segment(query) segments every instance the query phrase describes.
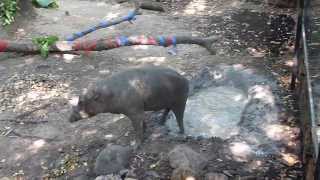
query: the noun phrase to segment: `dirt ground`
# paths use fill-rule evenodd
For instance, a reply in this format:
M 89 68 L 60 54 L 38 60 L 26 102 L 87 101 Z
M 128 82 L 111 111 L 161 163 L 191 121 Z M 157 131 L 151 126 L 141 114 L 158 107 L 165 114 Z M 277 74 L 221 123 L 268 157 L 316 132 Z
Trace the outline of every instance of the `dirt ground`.
M 212 172 L 223 173 L 233 179 L 300 179 L 302 174 L 300 158 L 300 146 L 297 113 L 292 94 L 287 90 L 290 74 L 289 67 L 292 47 L 283 41 L 292 40 L 293 26 L 289 16 L 282 16 L 286 24 L 283 29 L 281 22 L 273 26 L 282 27 L 276 33 L 269 30 L 278 14 L 295 15 L 293 10 L 275 9 L 260 2 L 249 0 L 227 0 L 223 1 L 213 0 L 178 0 L 176 1 L 161 1 L 166 7 L 166 13 L 143 10 L 133 24 L 125 23 L 92 33 L 84 38 L 95 38 L 119 35 L 195 35 L 202 36 L 219 35 L 222 39 L 216 44 L 217 54 L 213 56 L 205 49 L 196 45 L 179 45 L 176 57 L 167 53 L 168 48 L 149 46 L 124 47 L 108 51 L 87 53 L 80 56 L 66 55 L 51 55 L 45 61 L 39 56 L 25 56 L 14 54 L 0 54 L 0 177 L 22 176 L 28 179 L 40 179 L 45 176 L 60 179 L 73 179 L 86 177 L 93 180 L 96 176 L 92 171 L 94 160 L 101 149 L 110 143 L 128 145 L 132 139 L 134 132 L 128 119 L 120 115 L 101 114 L 88 120 L 71 123 L 67 121 L 70 111 L 69 99 L 80 93 L 89 83 L 131 66 L 147 63 L 159 64 L 173 68 L 189 78 L 198 72 L 204 66 L 212 68 L 220 64 L 238 64 L 254 69 L 258 73 L 275 79 L 280 90 L 276 92 L 280 97 L 278 104 L 281 116 L 279 120 L 286 128 L 279 136 L 286 136 L 287 141 L 279 142 L 284 156 L 265 156 L 239 161 L 233 157 L 230 147 L 230 140 L 215 138 L 206 139 L 199 137 L 180 138 L 162 133 L 157 124 L 158 113 L 148 113 L 146 141 L 139 152 L 131 158 L 130 167 L 139 179 L 146 179 L 146 172 L 154 171 L 159 175 L 158 179 L 169 179 L 173 169 L 169 165 L 166 154 L 177 144 L 187 144 L 195 150 L 206 155 L 210 162 L 203 173 Z M 37 16 L 19 23 L 16 31 L 5 34 L 1 33 L 1 38 L 21 40 L 44 35 L 56 35 L 62 38 L 98 22 L 104 18 L 108 19 L 126 15 L 132 7 L 129 3 L 118 4 L 113 2 L 80 0 L 61 0 L 59 10 L 36 9 Z M 21 113 L 39 108 L 40 110 L 18 117 Z

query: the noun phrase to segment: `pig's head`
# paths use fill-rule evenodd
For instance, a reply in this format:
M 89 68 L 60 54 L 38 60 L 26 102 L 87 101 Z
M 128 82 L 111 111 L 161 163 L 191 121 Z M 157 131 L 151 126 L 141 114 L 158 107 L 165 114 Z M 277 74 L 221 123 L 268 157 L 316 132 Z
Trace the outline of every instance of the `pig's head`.
M 104 100 L 100 93 L 95 89 L 89 89 L 89 90 L 85 92 L 77 98 L 71 103 L 72 105 L 72 112 L 69 118 L 70 123 L 71 122 L 75 122 L 82 119 L 91 117 L 104 112 L 105 106 Z

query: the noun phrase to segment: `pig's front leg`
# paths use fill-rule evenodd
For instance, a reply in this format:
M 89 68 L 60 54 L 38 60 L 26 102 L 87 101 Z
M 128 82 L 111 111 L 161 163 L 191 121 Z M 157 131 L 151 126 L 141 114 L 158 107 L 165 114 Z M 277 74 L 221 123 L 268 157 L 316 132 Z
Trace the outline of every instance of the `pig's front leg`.
M 144 130 L 144 120 L 145 118 L 144 111 L 138 111 L 140 112 L 131 113 L 127 115 L 131 121 L 136 134 L 136 139 L 135 137 L 136 143 L 136 144 L 138 147 L 142 144 L 143 140 Z

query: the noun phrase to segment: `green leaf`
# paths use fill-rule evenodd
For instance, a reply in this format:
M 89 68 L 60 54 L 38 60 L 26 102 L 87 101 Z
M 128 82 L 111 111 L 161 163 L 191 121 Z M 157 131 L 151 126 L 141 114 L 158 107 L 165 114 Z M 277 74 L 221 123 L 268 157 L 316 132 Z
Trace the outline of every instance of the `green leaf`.
M 40 53 L 42 57 L 47 58 L 49 54 L 50 45 L 51 47 L 55 42 L 59 40 L 60 39 L 56 36 L 45 36 L 47 37 L 42 37 L 34 38 L 33 37 L 32 42 L 38 46 L 40 50 Z

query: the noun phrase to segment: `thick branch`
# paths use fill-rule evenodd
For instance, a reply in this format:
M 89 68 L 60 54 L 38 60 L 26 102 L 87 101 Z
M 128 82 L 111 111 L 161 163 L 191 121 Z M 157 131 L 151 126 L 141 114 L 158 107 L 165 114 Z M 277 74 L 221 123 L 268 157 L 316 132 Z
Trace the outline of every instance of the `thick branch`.
M 174 46 L 178 44 L 196 44 L 201 46 L 205 48 L 214 55 L 216 51 L 212 48 L 212 44 L 218 40 L 219 38 L 215 36 L 206 38 L 186 36 L 160 36 L 154 37 L 141 35 L 143 36 L 129 36 L 131 37 L 122 36 L 111 38 L 95 40 L 86 40 L 73 42 L 61 41 L 58 42 L 51 47 L 49 51 L 56 53 L 72 53 L 75 51 L 100 51 L 112 49 L 117 48 L 124 46 L 143 45 L 149 45 L 162 46 L 167 47 L 172 45 Z M 6 52 L 29 53 L 40 53 L 39 47 L 30 41 L 26 42 L 16 42 L 12 41 L 0 40 L 0 52 Z

